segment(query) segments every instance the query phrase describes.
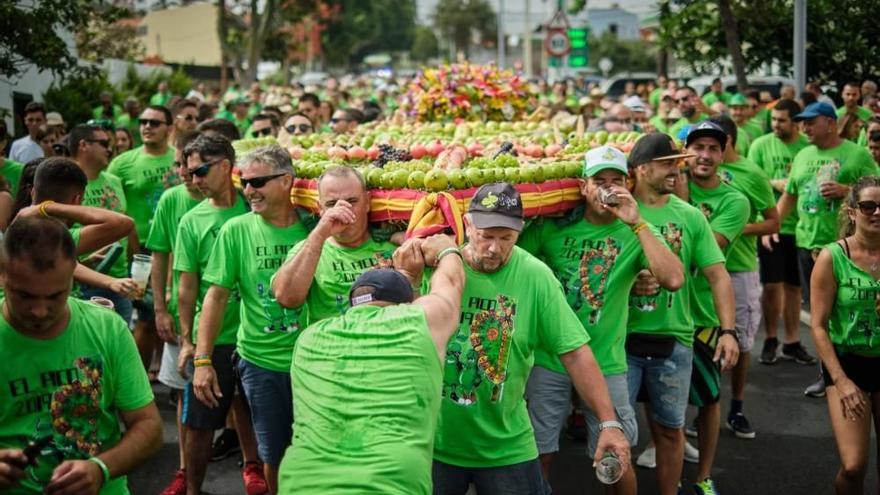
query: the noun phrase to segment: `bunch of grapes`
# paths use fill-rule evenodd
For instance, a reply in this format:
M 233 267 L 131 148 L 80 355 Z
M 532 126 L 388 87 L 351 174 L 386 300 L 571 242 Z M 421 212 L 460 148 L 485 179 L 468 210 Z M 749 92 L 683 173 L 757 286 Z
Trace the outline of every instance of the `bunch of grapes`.
M 394 161 L 395 162 L 406 162 L 412 160 L 412 157 L 408 150 L 401 149 L 397 149 L 387 144 L 378 144 L 379 154 L 373 164 L 380 168 L 384 167 L 386 163 Z

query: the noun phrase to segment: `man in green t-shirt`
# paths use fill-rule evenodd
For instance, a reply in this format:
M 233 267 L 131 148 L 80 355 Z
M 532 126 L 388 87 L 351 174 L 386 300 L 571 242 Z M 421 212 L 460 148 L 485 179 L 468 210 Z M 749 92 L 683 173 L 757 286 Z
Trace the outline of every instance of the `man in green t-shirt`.
M 685 285 L 676 293 L 661 288 L 649 271 L 643 271 L 629 301 L 629 314 L 627 342 L 627 377 L 630 397 L 633 405 L 641 387 L 645 389 L 650 407 L 648 416 L 656 449 L 657 476 L 661 494 L 677 494 L 683 464 L 685 415 L 692 369 L 694 328 L 689 292 L 693 273 L 701 272 L 708 281 L 723 327 L 730 328 L 734 325 L 735 303 L 730 278 L 724 266 L 725 258 L 715 240 L 707 219 L 699 210 L 672 194 L 678 181 L 682 179 L 677 162 L 684 156 L 675 147 L 669 136 L 657 133 L 644 136 L 636 143 L 629 156 L 630 171 L 635 177 L 634 196 L 644 219 L 657 227 L 669 247 L 681 260 L 684 267 Z M 720 346 L 718 350 L 728 367 L 738 360 L 738 349 L 735 344 L 726 349 Z
M 253 150 L 238 161 L 244 193 L 253 211 L 229 220 L 221 227 L 202 278 L 211 285 L 204 299 L 200 318 L 196 355 L 211 355 L 230 293 L 238 287 L 240 295 L 240 324 L 237 330 L 236 349 L 240 357 L 237 368 L 243 390 L 251 410 L 259 454 L 270 491 L 277 494 L 278 466 L 292 436 L 293 404 L 291 396 L 290 373 L 294 344 L 307 323 L 307 308 L 287 309 L 278 304 L 270 287 L 270 280 L 292 247 L 307 237 L 308 232 L 300 220 L 290 199 L 294 173 L 289 154 L 278 145 Z M 195 369 L 194 382 L 197 396 L 212 397 L 217 375 L 212 366 L 202 366 Z
M 325 318 L 344 314 L 348 307 L 347 295 L 355 279 L 363 272 L 374 267 L 387 267 L 391 265 L 391 257 L 396 247 L 393 243 L 374 240 L 368 229 L 368 217 L 370 206 L 370 197 L 361 174 L 353 168 L 341 166 L 327 168 L 318 181 L 318 198 L 321 218 L 305 240 L 298 243 L 291 249 L 283 265 L 272 279 L 272 289 L 278 303 L 287 308 L 297 308 L 308 304 L 308 322 L 312 324 Z
M 873 116 L 873 112 L 869 109 L 860 105 L 861 97 L 862 97 L 859 82 L 849 82 L 844 85 L 841 95 L 844 104 L 836 110 L 836 115 L 839 120 L 848 114 L 854 114 L 860 120 L 865 123 Z
M 6 385 L 0 389 L 0 491 L 13 494 L 78 493 L 125 495 L 129 493 L 125 475 L 146 461 L 162 447 L 162 422 L 146 375 L 141 367 L 130 365 L 138 359 L 135 345 L 124 322 L 113 312 L 93 304 L 69 297 L 76 260 L 74 241 L 64 224 L 56 220 L 43 217 L 18 218 L 4 234 L 4 256 L 0 263 L 5 292 L 0 319 L 0 381 Z
M 240 404 L 235 413 L 237 434 L 247 440 L 241 442 L 245 465 L 243 475 L 248 492 L 256 489 L 250 484 L 257 484 L 264 489 L 265 485 L 255 451 L 249 447 L 254 445 L 253 431 L 243 412 L 244 408 L 240 398 L 236 399 L 236 384 L 233 357 L 240 320 L 238 288 L 229 295 L 229 301 L 221 314 L 205 314 L 206 318 L 220 317 L 217 324 L 204 327 L 216 331 L 216 335 L 208 335 L 215 345 L 203 353 L 195 354 L 195 343 L 201 343 L 202 317 L 206 295 L 211 285 L 206 279 L 208 263 L 219 231 L 226 222 L 247 212 L 248 207 L 241 193 L 234 187 L 231 176 L 235 155 L 231 142 L 222 136 L 202 134 L 186 146 L 184 153 L 188 173 L 207 199 L 183 215 L 179 224 L 174 249 L 173 270 L 180 272 L 178 295 L 180 334 L 179 370 L 182 375 L 194 377 L 186 386 L 182 415 L 187 437 L 185 448 L 186 483 L 188 493 L 199 493 L 206 471 L 214 430 L 223 428 L 234 401 Z M 212 380 L 213 394 L 203 395 L 203 383 Z M 204 373 L 194 374 L 193 368 L 208 368 L 208 377 Z
M 433 491 L 431 476 L 434 435 L 440 408 L 443 360 L 448 340 L 457 330 L 464 276 L 462 256 L 451 237 L 436 235 L 426 239 L 410 239 L 394 253 L 395 265 L 407 275 L 392 269 L 367 270 L 353 283 L 349 297 L 351 308 L 345 315 L 327 318 L 305 329 L 297 342 L 291 374 L 297 413 L 295 439 L 285 456 L 282 466 L 279 493 L 373 493 L 411 495 L 430 495 Z M 411 278 L 420 278 L 425 264 L 436 267 L 430 280 L 431 291 L 415 301 Z
M 523 235 L 522 247 L 545 261 L 562 284 L 567 301 L 590 336 L 590 346 L 608 385 L 611 399 L 632 445 L 637 444 L 637 429 L 629 395 L 626 376 L 627 366 L 624 344 L 626 333 L 626 308 L 630 290 L 641 269 L 650 269 L 664 288 L 675 291 L 684 283 L 682 264 L 641 216 L 638 206 L 625 187 L 628 170 L 625 154 L 610 145 L 587 151 L 584 172 L 586 178 L 581 187 L 585 207 L 582 218 L 563 226 L 548 220 Z M 526 395 L 542 461 L 547 467 L 558 446 L 558 433 L 568 413 L 570 382 L 565 369 L 555 353 L 547 353 L 543 347 L 536 352 L 535 367 L 529 379 Z M 615 493 L 635 493 L 635 473 L 615 485 Z M 588 451 L 593 452 L 597 433 L 597 419 L 587 412 L 587 425 L 591 435 Z M 601 198 L 610 194 L 617 195 L 616 201 L 605 202 Z
M 726 267 L 731 276 L 736 300 L 736 330 L 742 358 L 731 374 L 732 399 L 726 425 L 738 438 L 749 439 L 755 438 L 755 434 L 742 410 L 750 354 L 760 324 L 761 314 L 757 251 L 757 241 L 760 236 L 778 233 L 779 223 L 775 197 L 767 175 L 754 163 L 739 154 L 735 147 L 738 131 L 735 122 L 728 116 L 722 114 L 714 116 L 709 120 L 721 128 L 728 137 L 722 156 L 723 162 L 718 169 L 722 180 L 744 195 L 749 201 L 750 211 L 747 223 L 740 237 L 733 242 L 727 252 Z
M 545 482 L 535 436 L 524 397 L 527 381 L 540 352 L 559 362 L 562 374 L 569 373 L 576 388 L 600 421 L 597 425 L 597 446 L 590 453 L 597 463 L 608 451 L 617 455 L 624 469 L 624 479 L 634 481 L 629 458 L 629 444 L 623 433 L 624 428 L 614 411 L 605 380 L 588 344 L 591 337 L 584 329 L 578 316 L 568 304 L 560 283 L 547 266 L 516 244 L 523 227 L 523 206 L 519 193 L 506 182 L 483 185 L 474 195 L 464 219 L 468 242 L 462 250 L 466 279 L 457 331 L 446 346 L 441 410 L 434 450 L 434 494 L 462 494 L 470 481 L 486 493 L 507 493 L 504 487 L 517 483 L 523 493 L 545 493 Z
M 777 330 L 779 319 L 782 314 L 785 333 L 782 355 L 784 359 L 790 359 L 802 364 L 815 363 L 815 359 L 799 341 L 801 293 L 794 233 L 798 215 L 792 213 L 781 225 L 779 235 L 763 236 L 758 244 L 759 272 L 762 285 L 761 303 L 766 337 L 759 361 L 763 364 L 774 364 L 777 360 L 778 343 Z M 784 191 L 791 169 L 791 165 L 795 155 L 809 144 L 793 119 L 802 109 L 796 101 L 788 99 L 780 99 L 771 111 L 771 126 L 773 132 L 756 139 L 749 151 L 749 159 L 756 163 L 768 176 L 777 201 Z
M 710 91 L 703 95 L 702 100 L 706 107 L 711 108 L 713 104 L 720 101 L 726 105 L 729 106 L 734 95 L 724 90 L 721 78 L 716 78 L 711 81 Z
M 149 103 L 153 106 L 161 106 L 166 107 L 172 96 L 171 92 L 170 92 L 168 83 L 165 81 L 161 81 L 158 85 L 156 93 L 151 96 Z
M 702 112 L 703 105 L 695 90 L 688 86 L 684 86 L 677 89 L 674 96 L 677 107 L 682 116 L 678 121 L 669 126 L 669 133 L 673 138 L 682 139 L 679 135 L 684 129 L 708 118 L 708 115 Z
M 742 155 L 746 155 L 751 145 L 755 140 L 764 135 L 764 131 L 762 127 L 749 118 L 752 114 L 750 107 L 750 103 L 744 95 L 738 93 L 731 98 L 729 105 L 730 115 L 736 124 L 738 132 L 736 150 Z
M 866 149 L 840 137 L 837 132 L 837 114 L 831 104 L 816 102 L 808 106 L 793 119 L 800 124 L 810 143 L 795 156 L 786 189 L 776 205 L 783 223 L 789 214 L 796 211 L 798 216 L 795 234 L 802 288 L 805 300 L 809 301 L 809 284 L 815 259 L 821 249 L 838 238 L 838 216 L 842 200 L 849 192 L 850 186 L 864 175 L 878 175 L 877 166 Z M 820 379 L 805 390 L 805 394 L 812 397 L 825 397 L 824 382 Z

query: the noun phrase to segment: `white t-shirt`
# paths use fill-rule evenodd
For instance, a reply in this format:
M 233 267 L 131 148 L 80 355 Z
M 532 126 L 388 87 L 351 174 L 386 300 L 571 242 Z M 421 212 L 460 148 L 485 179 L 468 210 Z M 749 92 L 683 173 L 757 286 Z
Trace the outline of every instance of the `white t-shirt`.
M 44 157 L 44 152 L 42 147 L 28 136 L 25 136 L 13 142 L 10 151 L 9 159 L 15 161 L 22 163 L 26 163 L 34 159 Z

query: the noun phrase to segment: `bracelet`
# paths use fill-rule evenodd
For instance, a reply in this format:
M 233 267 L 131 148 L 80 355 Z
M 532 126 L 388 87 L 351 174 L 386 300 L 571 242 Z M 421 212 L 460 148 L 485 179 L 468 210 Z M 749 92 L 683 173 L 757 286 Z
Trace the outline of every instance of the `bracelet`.
M 730 335 L 734 337 L 735 339 L 738 338 L 736 331 L 732 329 L 721 329 L 719 333 L 719 338 L 722 336 L 726 335 Z
M 209 360 L 209 362 L 212 358 L 212 354 L 198 354 L 200 355 L 196 355 L 192 358 L 195 360 Z
M 437 260 L 438 264 L 443 257 L 450 254 L 456 254 L 459 258 L 463 259 L 461 252 L 457 247 L 451 247 L 443 250 L 437 255 Z
M 648 227 L 648 226 L 647 222 L 643 221 L 641 221 L 635 225 L 631 227 L 632 232 L 637 236 L 638 236 L 639 232 L 644 229 Z
M 56 202 L 52 200 L 46 200 L 42 202 L 41 202 L 39 206 L 39 211 L 41 215 L 45 217 L 51 216 L 47 213 L 46 208 L 49 204 L 52 204 Z
M 91 457 L 86 460 L 97 465 L 101 469 L 103 477 L 103 485 L 106 485 L 110 480 L 110 474 L 109 470 L 107 466 L 100 458 L 96 457 Z
M 205 367 L 213 366 L 212 365 L 212 361 L 209 359 L 194 359 L 193 364 L 194 368 Z

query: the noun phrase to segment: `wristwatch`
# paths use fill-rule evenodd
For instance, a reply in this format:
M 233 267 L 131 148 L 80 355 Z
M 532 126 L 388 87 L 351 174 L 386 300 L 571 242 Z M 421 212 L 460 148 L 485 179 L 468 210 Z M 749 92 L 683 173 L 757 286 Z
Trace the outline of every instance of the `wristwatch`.
M 604 421 L 599 423 L 598 428 L 600 434 L 603 430 L 611 428 L 615 428 L 624 433 L 624 428 L 622 424 L 618 421 L 614 420 Z
M 736 331 L 732 329 L 721 329 L 718 336 L 719 338 L 722 336 L 726 335 L 730 335 L 736 339 L 738 338 Z

